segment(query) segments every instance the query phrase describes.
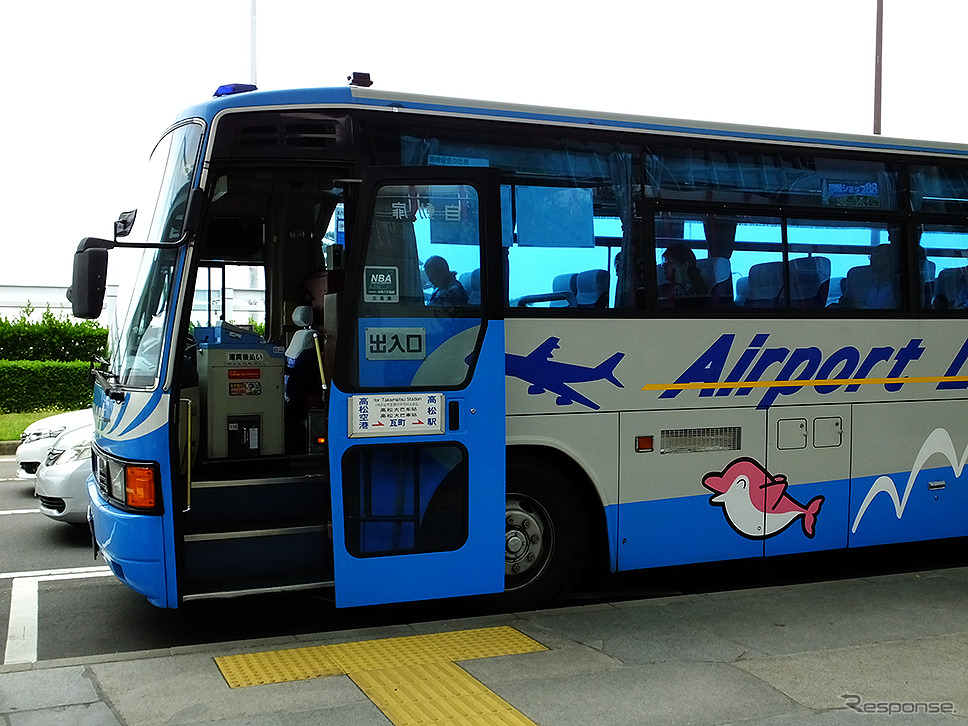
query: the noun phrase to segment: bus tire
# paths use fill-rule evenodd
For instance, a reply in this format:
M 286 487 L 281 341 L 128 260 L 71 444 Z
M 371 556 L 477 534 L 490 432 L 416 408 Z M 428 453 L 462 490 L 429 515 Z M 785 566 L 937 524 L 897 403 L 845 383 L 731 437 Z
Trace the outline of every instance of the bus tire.
M 580 497 L 566 478 L 555 469 L 535 460 L 510 460 L 508 466 L 506 492 L 506 569 L 503 602 L 506 606 L 534 608 L 554 604 L 569 593 L 581 570 L 587 548 L 587 523 L 583 514 Z

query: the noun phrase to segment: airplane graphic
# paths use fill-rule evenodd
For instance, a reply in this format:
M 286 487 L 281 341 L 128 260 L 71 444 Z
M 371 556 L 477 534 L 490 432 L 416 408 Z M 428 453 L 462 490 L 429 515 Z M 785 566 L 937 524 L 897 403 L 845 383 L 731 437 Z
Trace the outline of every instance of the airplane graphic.
M 614 370 L 626 353 L 617 352 L 597 366 L 589 367 L 552 360 L 554 351 L 559 348 L 560 338 L 550 337 L 525 356 L 506 353 L 506 375 L 513 376 L 531 384 L 528 389 L 528 395 L 538 395 L 549 391 L 558 395 L 556 403 L 561 406 L 579 403 L 593 410 L 599 410 L 600 406 L 590 399 L 574 390 L 569 384 L 582 383 L 605 380 L 620 388 L 625 387 L 615 376 Z

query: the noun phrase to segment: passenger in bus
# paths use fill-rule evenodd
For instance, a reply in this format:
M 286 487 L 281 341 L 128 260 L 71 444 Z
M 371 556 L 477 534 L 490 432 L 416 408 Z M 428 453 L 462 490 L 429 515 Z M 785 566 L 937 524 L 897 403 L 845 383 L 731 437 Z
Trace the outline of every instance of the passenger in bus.
M 869 265 L 851 268 L 842 284 L 845 293 L 841 300 L 841 304 L 847 307 L 866 309 L 894 309 L 898 307 L 899 298 L 898 294 L 899 284 L 897 248 L 892 244 L 882 244 L 872 249 Z
M 942 269 L 937 278 L 937 293 L 933 303 L 933 307 L 940 310 L 961 309 L 968 308 L 968 267 Z
M 686 297 L 697 297 L 707 295 L 708 291 L 698 268 L 695 254 L 687 244 L 677 242 L 669 245 L 662 255 L 662 266 L 665 283 L 660 285 L 659 293 L 660 297 L 672 301 Z
M 455 273 L 450 270 L 448 262 L 440 256 L 432 256 L 424 263 L 424 270 L 428 279 L 435 289 L 428 302 L 429 306 L 446 307 L 463 307 L 467 305 L 469 300 L 467 292 L 458 280 Z

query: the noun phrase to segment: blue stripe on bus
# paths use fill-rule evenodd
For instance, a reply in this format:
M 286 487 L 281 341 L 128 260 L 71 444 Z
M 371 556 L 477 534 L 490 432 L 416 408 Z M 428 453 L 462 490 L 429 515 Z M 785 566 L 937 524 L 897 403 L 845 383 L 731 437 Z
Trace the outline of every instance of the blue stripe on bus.
M 872 498 L 855 531 L 851 531 L 863 501 L 879 477 L 873 476 L 793 486 L 788 489 L 798 502 L 806 502 L 819 495 L 824 497 L 813 538 L 806 537 L 799 521 L 766 540 L 746 538 L 729 526 L 721 507 L 711 505 L 707 495 L 628 503 L 607 508 L 619 524 L 611 559 L 623 570 L 823 550 L 963 536 L 968 535 L 968 519 L 951 514 L 968 509 L 968 472 L 958 479 L 949 466 L 923 470 L 915 478 L 909 494 L 905 499 L 909 471 L 890 475 L 897 497 L 883 490 Z

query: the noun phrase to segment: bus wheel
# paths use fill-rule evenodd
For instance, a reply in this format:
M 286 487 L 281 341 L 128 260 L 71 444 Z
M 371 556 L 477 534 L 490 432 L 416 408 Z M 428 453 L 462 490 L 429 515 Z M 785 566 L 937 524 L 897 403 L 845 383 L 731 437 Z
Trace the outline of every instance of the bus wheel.
M 579 575 L 587 545 L 587 527 L 580 505 L 580 501 L 572 486 L 557 472 L 534 461 L 509 462 L 507 482 L 505 552 L 506 560 L 504 601 L 508 605 L 534 607 L 551 604 L 566 595 Z

